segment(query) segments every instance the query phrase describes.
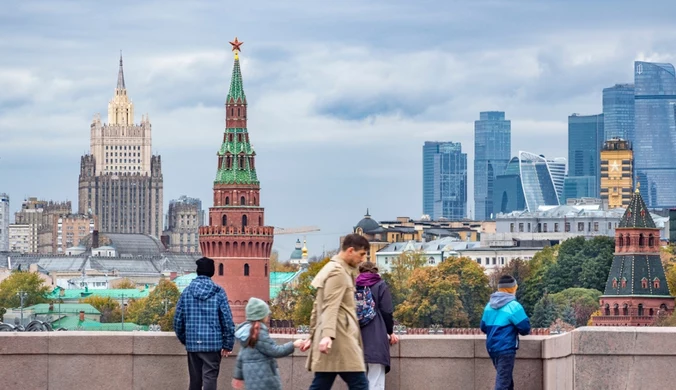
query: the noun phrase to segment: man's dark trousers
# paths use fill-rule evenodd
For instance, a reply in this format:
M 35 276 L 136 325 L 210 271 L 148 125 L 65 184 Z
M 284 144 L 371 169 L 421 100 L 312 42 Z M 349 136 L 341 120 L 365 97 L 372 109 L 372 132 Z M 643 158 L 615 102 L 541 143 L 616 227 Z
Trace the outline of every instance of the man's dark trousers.
M 188 352 L 188 364 L 190 380 L 189 390 L 216 390 L 221 360 L 221 351 L 217 352 Z
M 312 383 L 309 390 L 330 390 L 338 374 L 343 379 L 348 386 L 349 390 L 368 390 L 369 384 L 366 376 L 364 372 L 316 372 Z
M 494 390 L 514 390 L 513 376 L 513 372 L 515 361 L 515 353 L 509 353 L 511 354 L 497 355 L 491 355 L 491 359 L 496 370 L 496 380 Z

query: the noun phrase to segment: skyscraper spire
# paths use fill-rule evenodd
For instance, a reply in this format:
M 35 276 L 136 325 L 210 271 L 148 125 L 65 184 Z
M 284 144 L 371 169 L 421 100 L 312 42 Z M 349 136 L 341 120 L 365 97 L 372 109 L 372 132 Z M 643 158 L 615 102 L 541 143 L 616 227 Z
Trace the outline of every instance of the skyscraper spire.
M 120 51 L 119 69 L 118 76 L 117 85 L 117 89 L 126 89 L 125 84 L 123 70 L 123 63 L 122 52 Z

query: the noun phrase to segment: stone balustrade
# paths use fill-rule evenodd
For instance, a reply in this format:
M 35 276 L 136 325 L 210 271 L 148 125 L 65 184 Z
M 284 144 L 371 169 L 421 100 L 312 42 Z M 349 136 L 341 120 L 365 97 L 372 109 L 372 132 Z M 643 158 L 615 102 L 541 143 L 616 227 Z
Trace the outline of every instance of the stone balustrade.
M 10 389 L 48 389 L 52 390 L 111 389 L 186 389 L 188 384 L 187 361 L 183 347 L 170 332 L 0 332 L 0 387 Z M 635 389 L 664 389 L 672 387 L 672 368 L 676 363 L 676 329 L 647 327 L 587 327 L 559 335 L 522 337 L 515 369 L 515 388 L 528 390 Z M 392 370 L 387 376 L 387 390 L 420 389 L 491 389 L 495 373 L 484 346 L 485 337 L 477 335 L 402 335 L 400 344 L 392 347 Z M 296 351 L 293 355 L 278 360 L 285 389 L 308 389 L 312 375 L 304 369 L 306 354 Z M 230 380 L 236 357 L 232 356 L 223 360 L 219 388 L 230 389 Z M 294 340 L 295 335 L 276 335 L 278 342 Z M 335 389 L 346 389 L 338 380 Z

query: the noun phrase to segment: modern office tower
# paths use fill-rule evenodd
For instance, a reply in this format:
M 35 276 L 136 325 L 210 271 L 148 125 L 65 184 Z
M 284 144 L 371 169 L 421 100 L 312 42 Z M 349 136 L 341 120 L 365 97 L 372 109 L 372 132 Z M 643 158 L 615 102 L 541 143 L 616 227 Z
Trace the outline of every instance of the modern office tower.
M 537 210 L 539 206 L 555 206 L 560 204 L 555 182 L 559 182 L 561 173 L 560 166 L 562 160 L 559 158 L 557 163 L 547 159 L 543 156 L 523 151 L 519 151 L 519 170 L 527 211 L 533 211 Z M 550 163 L 554 163 L 554 169 L 550 168 Z
M 0 252 L 7 251 L 9 250 L 9 231 L 10 217 L 9 219 L 10 212 L 9 201 L 10 199 L 8 195 L 4 193 L 0 193 Z
M 494 187 L 494 197 L 493 202 L 495 214 L 502 213 L 509 213 L 513 211 L 519 211 L 526 210 L 525 198 L 521 181 L 519 159 L 518 157 L 513 157 L 509 162 L 503 174 L 496 176 Z
M 676 73 L 673 65 L 637 61 L 634 66 L 635 74 L 635 131 L 627 137 L 633 147 L 635 179 L 639 184 L 642 196 L 649 208 L 659 208 L 664 209 L 676 207 L 676 117 L 675 113 L 676 97 Z
M 600 183 L 600 153 L 604 140 L 604 114 L 594 115 L 582 115 L 574 114 L 568 117 L 568 176 L 565 180 L 564 201 L 571 198 L 580 198 L 587 197 L 598 198 Z
M 461 143 L 447 142 L 432 142 L 428 141 L 423 144 L 423 214 L 428 215 L 433 221 L 442 218 L 453 220 L 464 219 L 467 215 L 467 154 L 462 152 Z
M 152 144 L 151 125 L 148 115 L 143 115 L 139 124 L 134 124 L 134 106 L 127 93 L 123 70 L 123 63 L 120 57 L 117 85 L 112 99 L 108 105 L 108 124 L 103 124 L 100 115 L 96 115 L 90 127 L 91 131 L 90 154 L 82 156 L 79 183 L 79 214 L 84 215 L 92 214 L 97 216 L 100 231 L 110 233 L 135 233 L 151 235 L 160 238 L 163 227 L 163 178 L 161 168 L 161 156 L 152 155 Z
M 495 178 L 503 173 L 511 157 L 511 121 L 505 119 L 505 113 L 498 111 L 480 112 L 480 119 L 475 122 L 474 190 L 475 209 L 474 220 L 485 220 L 494 218 L 493 201 L 493 192 Z
M 621 207 L 627 207 L 632 198 L 633 184 L 633 153 L 630 142 L 622 139 L 616 138 L 605 142 L 601 155 L 601 178 L 600 197 L 606 202 L 609 209 Z
M 603 104 L 604 126 L 604 141 L 615 138 L 628 139 L 629 134 L 633 132 L 634 128 L 635 105 L 634 88 L 634 84 L 617 84 L 612 87 L 603 89 Z
M 172 252 L 183 253 L 200 253 L 198 227 L 203 225 L 204 215 L 202 208 L 202 203 L 200 199 L 190 198 L 182 195 L 179 199 L 170 201 L 167 218 L 167 229 L 163 235 L 168 237 L 168 250 Z

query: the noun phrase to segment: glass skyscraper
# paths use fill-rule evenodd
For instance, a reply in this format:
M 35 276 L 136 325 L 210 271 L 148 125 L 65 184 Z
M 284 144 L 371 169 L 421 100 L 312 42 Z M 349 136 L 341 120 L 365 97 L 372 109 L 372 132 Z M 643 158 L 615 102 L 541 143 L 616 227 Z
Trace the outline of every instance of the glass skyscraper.
M 495 214 L 502 213 L 509 213 L 513 211 L 519 211 L 526 210 L 526 206 L 523 189 L 521 182 L 519 158 L 514 156 L 509 162 L 503 174 L 496 176 L 494 188 L 494 197 L 493 201 Z
M 635 124 L 634 131 L 627 136 L 633 145 L 635 174 L 643 197 L 649 208 L 671 208 L 676 207 L 676 93 L 676 72 L 671 64 L 650 63 L 637 61 L 634 65 L 635 81 Z
M 635 90 L 633 84 L 616 84 L 615 86 L 603 89 L 604 138 L 604 141 L 614 138 L 628 139 L 630 133 L 633 133 L 634 127 L 635 106 L 634 102 L 635 100 L 634 96 Z
M 555 181 L 562 182 L 560 175 L 566 170 L 560 170 L 560 163 L 563 162 L 565 168 L 565 159 L 557 159 L 558 162 L 548 161 L 544 156 L 522 151 L 519 151 L 519 168 L 522 186 L 527 210 L 532 211 L 537 210 L 539 206 L 550 205 L 556 206 L 560 204 L 557 189 Z M 550 162 L 555 167 L 550 167 Z
M 604 115 L 582 115 L 574 114 L 568 117 L 568 161 L 569 165 L 564 194 L 565 199 L 587 197 L 599 198 L 600 189 L 600 154 L 604 141 Z
M 423 144 L 423 214 L 429 215 L 432 220 L 443 218 L 451 220 L 458 220 L 466 218 L 467 212 L 467 154 L 462 152 L 460 143 L 448 142 L 428 142 Z
M 503 173 L 511 156 L 511 121 L 505 119 L 505 113 L 498 111 L 480 112 L 480 119 L 475 122 L 474 192 L 475 208 L 474 220 L 486 220 L 494 218 L 493 201 L 493 190 L 495 178 Z

